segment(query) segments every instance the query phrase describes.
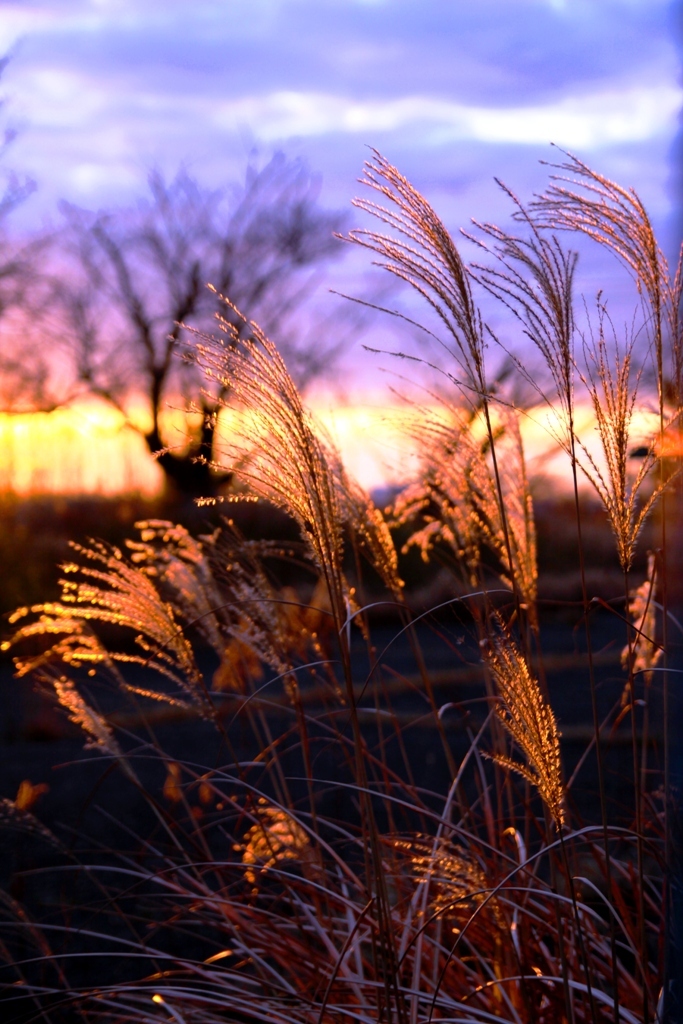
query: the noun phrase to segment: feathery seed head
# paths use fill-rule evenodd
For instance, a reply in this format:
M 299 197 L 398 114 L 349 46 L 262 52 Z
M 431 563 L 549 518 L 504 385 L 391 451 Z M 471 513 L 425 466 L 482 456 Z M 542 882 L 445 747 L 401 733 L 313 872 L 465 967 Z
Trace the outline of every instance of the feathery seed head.
M 516 644 L 506 631 L 501 620 L 497 617 L 497 630 L 483 649 L 485 660 L 492 674 L 501 701 L 496 706 L 496 713 L 506 729 L 525 756 L 526 764 L 498 754 L 492 756 L 498 763 L 519 773 L 536 787 L 558 828 L 563 826 L 565 818 L 559 735 L 554 715 L 528 665 Z

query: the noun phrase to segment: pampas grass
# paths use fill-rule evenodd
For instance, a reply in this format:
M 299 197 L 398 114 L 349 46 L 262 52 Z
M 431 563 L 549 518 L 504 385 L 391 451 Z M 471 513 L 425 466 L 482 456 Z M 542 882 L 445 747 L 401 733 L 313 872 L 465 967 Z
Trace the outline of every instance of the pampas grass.
M 610 815 L 604 799 L 601 730 L 590 663 L 601 807 L 598 820 L 582 822 L 569 796 L 561 735 L 545 680 L 533 503 L 516 409 L 510 396 L 489 386 L 485 339 L 491 336 L 475 298 L 478 289 L 496 299 L 545 359 L 559 419 L 555 436 L 573 474 L 578 515 L 578 474 L 582 470 L 604 504 L 626 580 L 629 639 L 623 655 L 628 702 L 615 713 L 632 717 L 635 763 L 652 772 L 635 731 L 635 674 L 652 681 L 661 648 L 657 634 L 658 580 L 651 560 L 646 581 L 629 593 L 628 581 L 643 524 L 670 483 L 671 473 L 652 483 L 658 448 L 654 437 L 635 475 L 630 471 L 631 427 L 645 359 L 638 336 L 607 341 L 603 306 L 596 340 L 577 347 L 573 289 L 576 255 L 564 250 L 555 232 L 566 229 L 586 233 L 627 262 L 647 300 L 663 397 L 663 327 L 675 290 L 639 199 L 569 158 L 578 185 L 553 184 L 528 210 L 509 192 L 523 235 L 480 224 L 480 247 L 490 262 L 468 267 L 436 212 L 398 170 L 376 152 L 362 178 L 374 195 L 355 204 L 384 225 L 381 231 L 359 228 L 349 236 L 430 303 L 444 331 L 452 393 L 441 412 L 412 427 L 422 452 L 421 471 L 385 516 L 345 470 L 338 453 L 308 412 L 274 343 L 229 304 L 217 337 L 189 333 L 186 356 L 202 371 L 208 389 L 245 411 L 241 426 L 204 457 L 240 482 L 238 495 L 283 509 L 298 526 L 299 540 L 291 546 L 246 540 L 229 518 L 212 534 L 197 538 L 169 521 L 145 520 L 125 551 L 95 543 L 77 549 L 64 571 L 61 600 L 17 612 L 13 640 L 20 675 L 38 674 L 96 753 L 118 766 L 159 826 L 136 855 L 110 850 L 84 868 L 102 896 L 88 951 L 103 957 L 100 984 L 76 986 L 40 929 L 25 928 L 19 907 L 5 906 L 5 959 L 17 982 L 12 998 L 49 1016 L 61 999 L 86 1022 L 324 1022 L 572 1024 L 610 1020 L 639 1024 L 661 1019 L 666 983 L 662 938 L 666 816 L 651 780 L 647 804 L 636 781 L 632 821 Z M 398 524 L 426 561 L 446 550 L 469 593 L 446 603 L 469 615 L 485 688 L 476 722 L 456 694 L 439 706 L 423 659 L 390 528 Z M 450 782 L 442 791 L 412 762 L 406 712 L 394 707 L 382 653 L 373 641 L 373 607 L 393 608 L 418 662 L 426 719 L 443 744 Z M 211 766 L 170 755 L 155 736 L 148 713 L 159 704 L 207 719 L 221 738 L 221 758 Z M 577 391 L 592 401 L 603 459 L 576 432 Z M 89 687 L 102 680 L 136 706 L 137 719 L 101 709 Z M 305 569 L 309 583 L 296 588 L 279 583 L 272 564 L 292 557 Z M 444 721 L 454 707 L 462 714 L 466 750 L 455 761 Z M 17 934 L 54 973 L 39 983 Z M 384 596 L 367 607 L 363 597 L 368 565 Z M 126 978 L 108 982 L 104 964 L 125 958 Z M 159 765 L 163 784 L 143 783 L 143 764 Z M 113 941 L 104 924 L 109 913 L 127 933 Z M 584 615 L 592 606 L 581 565 Z M 254 755 L 237 753 L 246 736 Z

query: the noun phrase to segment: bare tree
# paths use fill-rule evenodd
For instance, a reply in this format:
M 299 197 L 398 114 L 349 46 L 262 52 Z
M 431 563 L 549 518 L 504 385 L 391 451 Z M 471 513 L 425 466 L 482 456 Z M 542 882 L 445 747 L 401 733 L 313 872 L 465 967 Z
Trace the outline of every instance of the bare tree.
M 332 354 L 330 346 L 307 342 L 302 305 L 318 282 L 322 264 L 338 255 L 341 245 L 333 236 L 342 227 L 340 214 L 320 208 L 318 182 L 303 163 L 277 155 L 261 170 L 249 169 L 244 187 L 229 194 L 204 189 L 184 170 L 168 184 L 157 171 L 149 176 L 150 197 L 130 208 L 94 214 L 64 204 L 65 228 L 59 239 L 59 274 L 54 292 L 56 306 L 61 312 L 60 337 L 70 357 L 76 389 L 97 395 L 120 409 L 130 422 L 131 402 L 144 400 L 149 422 L 142 430 L 151 453 L 173 443 L 163 430 L 164 411 L 170 401 L 196 400 L 200 393 L 194 365 L 181 359 L 183 325 L 210 331 L 216 311 L 229 312 L 218 296 L 223 295 L 275 337 L 300 383 L 317 374 Z M 184 494 L 210 494 L 217 483 L 200 457 L 211 452 L 218 395 L 200 399 L 201 426 L 191 429 L 192 417 L 188 417 L 187 441 L 181 453 L 167 450 L 158 458 L 168 483 Z
M 35 184 L 30 178 L 22 178 L 14 172 L 7 170 L 0 173 L 0 326 L 3 335 L 11 337 L 13 324 L 20 313 L 27 308 L 37 275 L 37 261 L 44 244 L 42 239 L 19 240 L 10 229 L 11 214 L 22 204 L 35 189 Z M 23 395 L 30 393 L 32 397 L 43 396 L 45 388 L 45 376 L 41 358 L 29 359 L 10 344 L 2 346 L 0 353 L 0 405 L 10 408 L 20 402 Z M 11 127 L 6 127 L 0 135 L 0 162 L 4 163 L 5 154 L 17 134 Z M 0 77 L 8 63 L 9 57 L 0 58 Z M 0 109 L 4 105 L 0 99 Z

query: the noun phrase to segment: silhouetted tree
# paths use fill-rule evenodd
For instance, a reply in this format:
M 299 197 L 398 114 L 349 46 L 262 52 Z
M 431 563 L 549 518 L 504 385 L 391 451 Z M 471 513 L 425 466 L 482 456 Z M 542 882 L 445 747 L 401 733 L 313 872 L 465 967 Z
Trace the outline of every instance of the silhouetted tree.
M 19 332 L 12 331 L 14 324 L 28 306 L 31 294 L 35 288 L 38 272 L 37 259 L 44 246 L 44 240 L 36 237 L 29 240 L 19 240 L 10 229 L 10 215 L 35 190 L 35 184 L 30 178 L 22 178 L 12 171 L 4 170 L 0 174 L 0 331 L 7 339 Z M 11 408 L 27 394 L 34 400 L 43 396 L 45 384 L 43 361 L 39 357 L 33 359 L 17 345 L 3 344 L 0 353 L 0 405 Z M 0 134 L 0 164 L 4 165 L 5 155 L 16 134 L 12 127 L 5 127 Z M 6 67 L 9 57 L 0 58 L 0 77 Z M 0 99 L 0 110 L 4 103 Z
M 217 310 L 229 315 L 229 310 L 206 285 L 211 285 L 275 338 L 300 384 L 317 375 L 332 356 L 332 345 L 321 342 L 320 332 L 309 342 L 302 304 L 319 280 L 320 265 L 338 255 L 341 245 L 333 236 L 342 227 L 340 215 L 319 206 L 319 183 L 304 164 L 278 154 L 261 170 L 249 169 L 244 186 L 230 195 L 202 188 L 184 169 L 168 184 L 158 171 L 149 175 L 149 197 L 132 207 L 93 214 L 64 204 L 65 227 L 59 239 L 59 271 L 54 292 L 56 309 L 61 311 L 60 335 L 71 361 L 76 389 L 96 395 L 120 409 L 128 419 L 133 404 L 143 399 L 149 421 L 142 431 L 151 452 L 157 452 L 174 440 L 163 433 L 163 412 L 169 402 L 193 401 L 201 416 L 201 426 L 188 416 L 187 440 L 181 451 L 166 451 L 158 458 L 168 481 L 183 494 L 210 494 L 217 483 L 200 457 L 212 451 L 217 396 L 202 395 L 193 365 L 182 360 L 183 325 L 210 331 Z

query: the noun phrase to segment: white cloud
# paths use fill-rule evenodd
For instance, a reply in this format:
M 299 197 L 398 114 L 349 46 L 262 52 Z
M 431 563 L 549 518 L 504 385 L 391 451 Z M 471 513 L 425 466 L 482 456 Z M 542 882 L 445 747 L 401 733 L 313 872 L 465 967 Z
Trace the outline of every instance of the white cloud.
M 676 118 L 683 102 L 683 89 L 669 82 L 565 98 L 552 104 L 514 107 L 485 107 L 420 96 L 374 101 L 359 101 L 324 93 L 281 91 L 221 103 L 213 108 L 212 121 L 223 130 L 247 126 L 266 142 L 297 136 L 305 137 L 335 133 L 373 133 L 422 128 L 423 141 L 440 144 L 463 140 L 493 143 L 544 144 L 553 141 L 560 145 L 585 150 L 618 143 L 644 141 L 675 129 Z
M 3 5 L 0 23 L 0 53 L 6 53 L 24 36 L 31 32 L 48 30 L 58 25 L 58 17 L 57 13 L 46 8 L 27 7 L 23 5 L 9 3 Z

